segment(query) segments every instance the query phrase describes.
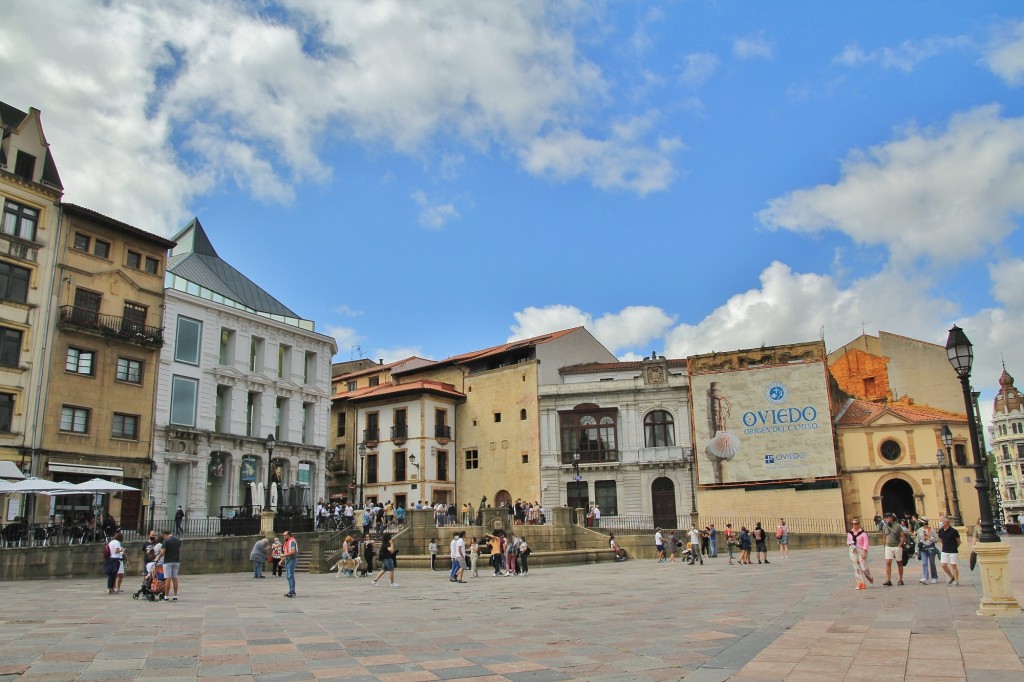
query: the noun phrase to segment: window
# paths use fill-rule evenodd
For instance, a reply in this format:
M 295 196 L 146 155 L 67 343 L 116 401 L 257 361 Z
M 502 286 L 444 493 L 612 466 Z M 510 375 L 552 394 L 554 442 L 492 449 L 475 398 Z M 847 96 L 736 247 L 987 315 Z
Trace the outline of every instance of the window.
M 18 367 L 22 342 L 22 332 L 18 330 L 5 327 L 0 327 L 0 365 L 10 367 Z
M 379 430 L 378 426 L 379 422 L 379 414 L 375 412 L 366 414 L 366 427 L 363 438 L 364 442 L 375 442 L 379 440 Z
M 346 417 L 344 413 L 338 413 L 337 417 L 336 436 L 340 438 L 345 437 L 346 433 Z
M 126 263 L 127 267 L 138 270 L 141 269 L 142 260 L 142 256 L 140 253 L 130 250 L 127 251 Z
M 146 273 L 155 275 L 159 274 L 159 260 L 155 258 L 147 256 L 145 259 L 145 265 L 144 269 Z
M 260 414 L 262 393 L 251 391 L 247 393 L 246 414 L 246 431 L 245 435 L 252 437 L 260 435 Z M 280 424 L 275 424 L 275 438 L 280 440 Z
M 357 381 L 348 381 L 346 385 L 346 390 L 350 392 L 356 390 L 357 388 Z
M 304 384 L 310 384 L 315 383 L 317 375 L 317 354 L 308 350 L 305 354 L 304 369 Z
M 136 415 L 131 415 L 114 413 L 112 420 L 112 430 L 111 437 L 123 439 L 138 440 L 138 433 L 139 417 Z
M 0 298 L 21 303 L 27 303 L 29 285 L 31 270 L 6 262 L 0 262 Z
M 185 317 L 179 316 L 177 322 L 174 359 L 177 361 L 195 365 L 199 365 L 200 353 L 200 345 L 202 326 L 200 321 Z
M 393 423 L 391 436 L 392 440 L 404 440 L 408 437 L 407 408 L 399 408 L 394 410 L 393 415 Z
M 380 385 L 379 384 L 379 377 L 377 376 L 373 376 L 368 378 L 368 386 L 372 387 Z
M 253 336 L 250 341 L 249 368 L 249 372 L 260 372 L 263 368 L 264 340 L 259 337 Z
M 393 453 L 393 481 L 406 481 L 406 451 L 397 451 Z
M 80 251 L 88 252 L 92 241 L 90 236 L 84 233 L 76 232 L 73 241 L 73 249 Z
M 956 462 L 958 466 L 967 466 L 967 459 L 966 448 L 965 444 L 954 444 L 954 455 Z
M 109 259 L 111 244 L 105 240 L 96 239 L 94 243 L 93 254 L 100 258 Z
M 1010 458 L 1009 446 L 1007 444 L 1003 444 L 1002 447 L 1002 457 L 1004 460 Z
M 890 462 L 894 462 L 900 459 L 902 452 L 900 444 L 892 439 L 886 440 L 881 444 L 879 452 L 883 459 Z
M 644 419 L 645 446 L 649 448 L 654 447 L 669 447 L 675 445 L 674 436 L 674 422 L 670 413 L 663 410 L 656 410 L 647 414 Z
M 66 361 L 66 372 L 83 375 L 92 376 L 93 374 L 94 359 L 95 353 L 92 351 L 69 347 L 67 352 Z
M 365 459 L 366 469 L 364 472 L 366 483 L 375 484 L 378 482 L 378 455 L 375 453 L 368 453 Z
M 303 404 L 302 442 L 305 444 L 310 444 L 314 441 L 315 419 L 315 403 L 308 402 Z
M 479 469 L 479 457 L 478 450 L 474 449 L 465 451 L 465 469 Z
M 1017 447 L 1017 455 L 1018 459 L 1024 459 L 1024 444 L 1018 444 Z
M 233 364 L 234 358 L 235 331 L 227 328 L 222 328 L 220 336 L 219 353 L 219 365 L 229 365 Z
M 122 357 L 117 359 L 116 380 L 136 384 L 142 384 L 142 361 Z
M 38 210 L 27 207 L 8 200 L 5 204 L 2 226 L 2 233 L 30 241 L 34 241 L 39 214 Z
M 526 420 L 527 418 L 527 410 L 524 408 L 520 410 L 520 419 L 522 420 Z
M 561 441 L 562 464 L 572 464 L 572 454 L 579 451 L 581 462 L 617 461 L 617 410 L 613 408 L 601 408 L 593 404 L 581 404 L 572 410 L 559 413 Z
M 618 516 L 617 503 L 616 480 L 599 480 L 594 482 L 595 502 L 600 509 L 602 517 L 607 516 Z
M 13 420 L 15 395 L 8 393 L 0 393 L 0 433 L 11 433 Z
M 285 379 L 290 379 L 290 374 L 291 354 L 292 350 L 291 346 L 284 344 L 279 344 L 278 361 L 278 378 Z
M 102 297 L 100 293 L 80 288 L 77 288 L 75 294 L 74 310 L 73 314 L 75 323 L 84 325 L 94 327 L 98 324 Z
M 521 463 L 526 464 L 530 463 L 529 462 L 529 454 L 527 453 L 522 453 L 521 458 Z
M 447 410 L 441 409 L 435 409 L 435 429 L 434 437 L 440 439 L 450 439 L 451 435 L 450 427 L 447 424 Z
M 142 334 L 145 329 L 145 325 L 147 314 L 147 307 L 136 303 L 125 301 L 123 308 L 123 312 L 122 331 L 132 334 Z
M 438 450 L 436 453 L 437 480 L 442 481 L 448 481 L 448 455 L 447 451 Z
M 1007 496 L 1010 501 L 1017 501 L 1017 496 L 1016 489 L 1011 486 L 1007 486 L 1006 490 L 1007 492 Z
M 500 423 L 501 421 L 502 416 L 500 412 L 495 412 L 493 416 L 495 424 L 496 423 Z
M 14 174 L 28 180 L 33 181 L 34 172 L 36 161 L 36 157 L 24 151 L 19 150 L 16 157 Z
M 309 462 L 299 462 L 297 473 L 297 483 L 309 486 L 313 481 L 313 463 Z
M 176 425 L 195 426 L 195 420 L 198 391 L 198 380 L 180 376 L 172 376 L 170 415 L 169 422 Z
M 87 409 L 68 406 L 63 406 L 61 410 L 60 431 L 84 434 L 88 432 L 89 411 Z
M 216 389 L 215 420 L 214 431 L 220 433 L 230 433 L 230 428 L 231 402 L 232 390 L 230 386 L 222 385 L 218 385 Z

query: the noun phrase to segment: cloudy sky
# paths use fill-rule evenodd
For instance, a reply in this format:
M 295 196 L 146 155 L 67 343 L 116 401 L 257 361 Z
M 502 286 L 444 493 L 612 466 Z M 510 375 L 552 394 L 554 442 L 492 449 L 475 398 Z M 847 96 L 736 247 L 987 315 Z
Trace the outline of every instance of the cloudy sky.
M 1024 12 L 1019 2 L 824 3 L 381 0 L 180 1 L 10 0 L 0 23 L 0 99 L 22 109 L 38 108 L 64 183 L 66 199 L 166 236 L 197 215 L 222 256 L 339 343 L 338 361 L 361 356 L 391 360 L 410 354 L 439 358 L 560 328 L 583 324 L 622 359 L 658 352 L 671 356 L 824 339 L 831 350 L 862 333 L 883 330 L 942 344 L 952 323 L 960 323 L 977 347 L 975 383 L 991 398 L 1002 362 L 1024 382 Z

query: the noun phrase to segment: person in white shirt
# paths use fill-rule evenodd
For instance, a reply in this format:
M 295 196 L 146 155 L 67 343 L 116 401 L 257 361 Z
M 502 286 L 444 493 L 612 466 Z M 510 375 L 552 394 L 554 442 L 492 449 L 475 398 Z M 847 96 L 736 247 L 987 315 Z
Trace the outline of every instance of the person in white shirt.
M 123 534 L 118 531 L 108 543 L 109 558 L 105 561 L 104 571 L 107 577 L 108 594 L 113 594 L 120 591 L 119 586 L 124 574 L 124 549 L 122 544 Z
M 664 540 L 661 528 L 656 528 L 654 540 L 658 554 L 658 563 L 664 563 L 666 559 Z
M 452 565 L 450 577 L 450 582 L 464 582 L 463 576 L 466 563 L 465 550 L 464 531 L 453 533 L 453 539 L 450 544 L 450 553 Z
M 600 523 L 601 516 L 601 512 L 598 505 L 596 503 L 593 508 L 593 527 L 595 528 L 599 527 Z
M 694 526 L 692 526 L 688 533 L 691 549 L 689 560 L 689 564 L 693 565 L 698 559 L 701 565 L 703 565 L 703 560 L 701 550 L 701 532 Z

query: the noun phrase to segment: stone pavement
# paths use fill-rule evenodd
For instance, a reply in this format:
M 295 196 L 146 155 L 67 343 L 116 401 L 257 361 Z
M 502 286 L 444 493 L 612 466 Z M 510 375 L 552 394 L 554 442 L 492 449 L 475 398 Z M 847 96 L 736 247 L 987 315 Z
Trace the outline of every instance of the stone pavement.
M 724 557 L 696 566 L 641 561 L 533 569 L 527 577 L 492 577 L 487 569 L 464 585 L 449 583 L 446 572 L 397 571 L 398 588 L 332 575 L 298 575 L 298 598 L 286 600 L 282 578 L 254 580 L 247 574 L 183 576 L 180 602 L 152 603 L 130 598 L 139 580 L 128 576 L 124 594 L 107 596 L 103 580 L 27 581 L 0 583 L 0 680 L 318 680 L 511 680 L 516 682 L 558 680 L 830 680 L 1024 680 L 1024 616 L 985 618 L 975 615 L 980 587 L 979 573 L 964 570 L 960 588 L 918 584 L 919 562 L 911 560 L 906 586 L 853 591 L 852 570 L 843 549 L 794 551 L 788 561 L 773 555 L 771 565 L 729 566 Z M 1024 540 L 1014 538 L 1011 562 L 1018 599 L 1024 598 Z M 184 543 L 184 568 L 197 543 Z M 882 571 L 877 550 L 871 563 L 876 576 Z

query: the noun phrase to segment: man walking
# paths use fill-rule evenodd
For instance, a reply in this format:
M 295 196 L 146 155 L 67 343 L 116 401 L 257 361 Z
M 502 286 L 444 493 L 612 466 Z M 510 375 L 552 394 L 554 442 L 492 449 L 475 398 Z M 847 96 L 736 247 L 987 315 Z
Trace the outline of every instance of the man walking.
M 160 561 L 164 568 L 164 600 L 170 600 L 176 602 L 178 598 L 178 577 L 180 565 L 181 540 L 169 532 L 163 531 L 162 536 L 160 555 Z
M 654 540 L 658 556 L 658 563 L 664 563 L 666 560 L 664 541 L 664 537 L 660 527 L 656 529 Z
M 692 525 L 688 533 L 691 549 L 689 560 L 689 564 L 692 565 L 699 561 L 700 565 L 703 565 L 703 556 L 701 550 L 701 546 L 702 532 Z
M 174 517 L 175 521 L 176 532 L 180 534 L 183 533 L 183 523 L 185 515 L 184 511 L 180 505 L 178 505 L 177 510 Z
M 884 542 L 884 551 L 886 578 L 883 586 L 892 586 L 891 575 L 893 560 L 897 563 L 898 578 L 897 585 L 903 585 L 903 575 L 902 548 L 907 539 L 901 524 L 897 521 L 894 513 L 888 511 L 884 516 L 881 531 Z
M 959 586 L 958 565 L 958 549 L 961 542 L 959 532 L 949 524 L 949 518 L 941 517 L 940 521 L 941 525 L 937 534 L 941 544 L 940 560 L 942 568 L 948 577 L 947 585 Z
M 464 537 L 466 531 L 455 532 L 451 545 L 451 556 L 452 566 L 450 580 L 452 582 L 464 583 L 463 577 L 466 564 L 465 545 Z
M 283 532 L 284 541 L 281 561 L 285 562 L 285 568 L 289 591 L 284 596 L 291 598 L 296 597 L 295 586 L 295 571 L 297 560 L 298 551 L 297 542 L 293 535 L 288 531 Z

